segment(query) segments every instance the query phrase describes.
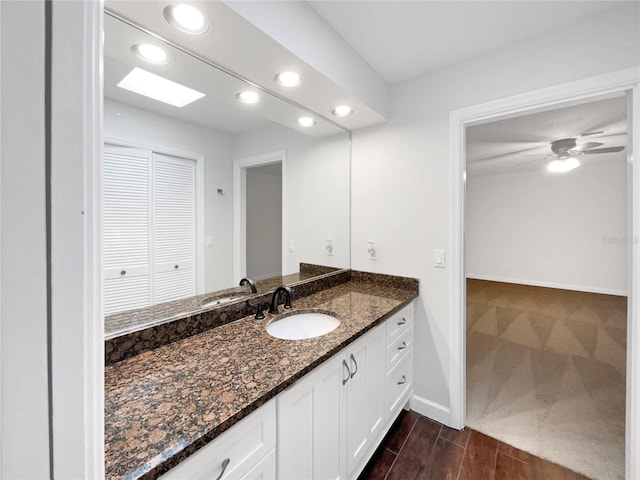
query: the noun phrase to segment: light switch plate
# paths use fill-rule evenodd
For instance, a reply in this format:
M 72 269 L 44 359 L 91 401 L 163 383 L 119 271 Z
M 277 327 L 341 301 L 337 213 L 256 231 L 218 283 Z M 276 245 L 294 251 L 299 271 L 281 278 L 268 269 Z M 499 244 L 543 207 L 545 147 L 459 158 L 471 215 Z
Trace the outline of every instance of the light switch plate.
M 443 268 L 445 267 L 445 250 L 439 249 L 434 249 L 433 254 L 433 265 L 434 267 Z

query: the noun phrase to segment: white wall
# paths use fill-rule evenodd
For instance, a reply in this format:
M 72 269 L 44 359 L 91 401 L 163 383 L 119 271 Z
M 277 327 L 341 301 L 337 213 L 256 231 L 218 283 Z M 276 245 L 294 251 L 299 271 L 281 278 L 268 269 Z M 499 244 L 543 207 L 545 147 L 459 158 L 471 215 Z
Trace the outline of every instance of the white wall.
M 247 168 L 246 173 L 246 254 L 247 276 L 255 281 L 282 275 L 282 167 L 279 163 Z
M 49 432 L 47 308 L 47 264 L 44 107 L 45 9 L 43 1 L 25 2 L 4 2 L 0 3 L 0 127 L 0 220 L 0 320 L 0 478 L 49 478 Z
M 417 277 L 420 281 L 421 295 L 416 308 L 415 393 L 424 400 L 415 403 L 422 412 L 444 421 L 448 420 L 449 344 L 451 322 L 462 320 L 450 318 L 448 309 L 450 292 L 449 271 L 432 267 L 432 251 L 437 248 L 452 249 L 450 214 L 452 194 L 449 188 L 449 111 L 578 79 L 637 66 L 639 62 L 638 3 L 628 2 L 580 23 L 502 48 L 470 60 L 393 86 L 390 120 L 386 125 L 353 132 L 352 199 L 352 268 Z M 378 261 L 367 260 L 366 240 L 378 241 Z
M 332 266 L 343 268 L 349 266 L 349 154 L 348 137 L 346 133 L 322 139 L 317 139 L 276 125 L 235 137 L 234 158 L 239 159 L 282 150 L 286 150 L 285 185 L 285 239 L 295 240 L 295 252 L 285 251 L 285 274 L 298 272 L 300 262 Z M 334 256 L 328 256 L 325 248 L 327 238 L 334 239 Z
M 162 147 L 204 155 L 205 162 L 204 175 L 205 205 L 205 236 L 212 236 L 214 246 L 205 248 L 205 292 L 227 288 L 233 285 L 233 265 L 232 261 L 233 243 L 232 161 L 231 157 L 232 137 L 225 133 L 216 131 L 110 100 L 105 98 L 104 111 L 104 137 L 126 140 L 151 146 Z M 223 196 L 217 194 L 217 188 L 222 188 L 227 194 Z
M 627 294 L 627 166 L 625 154 L 618 154 L 617 160 L 586 165 L 564 175 L 552 174 L 542 171 L 467 177 L 466 188 L 466 269 L 468 277 L 620 295 Z

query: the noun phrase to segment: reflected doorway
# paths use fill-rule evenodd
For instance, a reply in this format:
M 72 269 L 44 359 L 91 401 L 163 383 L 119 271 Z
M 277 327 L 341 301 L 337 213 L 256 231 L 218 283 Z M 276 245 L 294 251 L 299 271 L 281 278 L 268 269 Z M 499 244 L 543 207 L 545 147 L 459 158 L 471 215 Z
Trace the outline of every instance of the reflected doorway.
M 283 236 L 285 221 L 284 189 L 285 181 L 285 151 L 280 151 L 234 161 L 234 194 L 234 279 L 237 283 L 244 276 L 256 281 L 283 275 Z
M 253 167 L 246 169 L 245 213 L 246 225 L 245 243 L 246 247 L 246 275 L 255 281 L 261 280 L 282 275 L 282 163 L 275 163 Z

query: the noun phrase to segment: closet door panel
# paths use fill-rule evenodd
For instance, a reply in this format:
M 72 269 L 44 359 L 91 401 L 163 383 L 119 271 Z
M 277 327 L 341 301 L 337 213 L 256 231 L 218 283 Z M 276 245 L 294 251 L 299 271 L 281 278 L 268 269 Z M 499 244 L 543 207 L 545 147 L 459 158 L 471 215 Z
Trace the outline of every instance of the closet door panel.
M 155 260 L 154 269 L 156 273 L 154 303 L 158 303 L 195 295 L 196 291 L 195 272 L 195 161 L 154 153 L 153 157 L 154 161 L 153 202 L 154 206 L 153 229 L 153 256 Z
M 105 314 L 148 306 L 151 298 L 150 281 L 150 250 L 149 239 L 151 228 L 150 222 L 151 152 L 146 150 L 105 146 L 104 159 L 104 195 L 103 200 L 104 236 Z

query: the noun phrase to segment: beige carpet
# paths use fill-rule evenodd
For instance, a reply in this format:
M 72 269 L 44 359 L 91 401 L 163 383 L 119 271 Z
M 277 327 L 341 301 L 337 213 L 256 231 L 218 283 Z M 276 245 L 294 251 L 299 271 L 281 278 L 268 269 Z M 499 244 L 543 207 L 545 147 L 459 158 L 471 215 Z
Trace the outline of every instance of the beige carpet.
M 604 295 L 468 279 L 467 286 L 467 426 L 597 480 L 624 480 L 625 369 L 626 353 L 626 297 Z

